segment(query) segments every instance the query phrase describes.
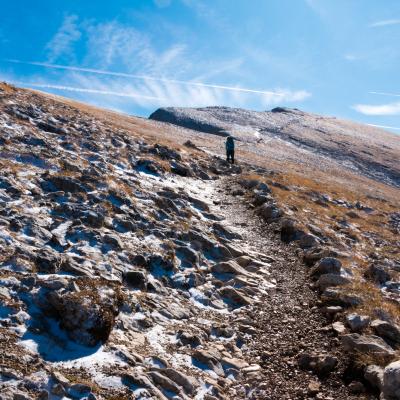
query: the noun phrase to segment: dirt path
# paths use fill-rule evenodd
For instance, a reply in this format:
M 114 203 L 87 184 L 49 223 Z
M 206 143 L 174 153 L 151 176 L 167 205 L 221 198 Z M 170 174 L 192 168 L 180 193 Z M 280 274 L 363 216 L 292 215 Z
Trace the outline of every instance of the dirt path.
M 242 349 L 249 363 L 259 363 L 262 367 L 260 371 L 246 375 L 244 385 L 247 389 L 243 396 L 249 399 L 301 399 L 315 397 L 319 399 L 353 399 L 361 397 L 350 395 L 341 378 L 344 373 L 345 366 L 342 361 L 344 357 L 340 352 L 338 339 L 334 336 L 330 328 L 330 324 L 317 307 L 317 296 L 309 286 L 310 282 L 307 276 L 307 268 L 299 260 L 293 247 L 283 244 L 269 226 L 260 220 L 242 196 L 232 195 L 240 187 L 236 184 L 232 184 L 235 178 L 225 177 L 215 181 L 210 181 L 200 184 L 199 190 L 213 205 L 211 211 L 225 218 L 222 222 L 225 227 L 234 229 L 242 234 L 243 238 L 240 244 L 242 248 L 250 252 L 259 252 L 272 257 L 271 280 L 276 280 L 277 288 L 265 294 L 251 308 L 248 318 L 256 333 Z M 313 375 L 300 369 L 298 365 L 298 356 L 303 352 L 328 354 L 338 358 L 339 363 L 334 372 L 324 378 Z M 313 382 L 317 388 L 313 394 L 308 385 Z

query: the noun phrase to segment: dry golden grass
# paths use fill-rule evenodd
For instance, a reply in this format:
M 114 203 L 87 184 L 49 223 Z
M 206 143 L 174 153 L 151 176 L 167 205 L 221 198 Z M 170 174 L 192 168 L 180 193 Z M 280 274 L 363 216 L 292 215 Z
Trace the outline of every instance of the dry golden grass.
M 10 85 L 5 82 L 0 82 L 0 89 L 4 92 L 8 94 L 12 94 L 12 93 L 16 92 L 16 88 L 14 86 Z
M 356 352 L 354 356 L 354 360 L 355 364 L 361 368 L 364 368 L 369 365 L 377 365 L 383 367 L 387 366 L 387 364 L 391 361 L 399 358 L 400 356 L 400 352 L 396 352 L 395 356 L 390 357 L 386 356 L 386 357 L 378 354 L 368 353 Z
M 352 283 L 342 289 L 345 293 L 354 294 L 362 298 L 363 300 L 362 304 L 357 307 L 357 312 L 360 313 L 371 316 L 371 318 L 377 318 L 376 310 L 382 310 L 392 316 L 393 320 L 400 324 L 400 306 L 397 304 L 388 300 L 384 299 L 378 287 L 373 284 L 362 279 L 362 278 L 357 270 L 353 270 L 355 278 Z
M 273 181 L 286 186 L 292 190 L 286 190 L 276 186 L 270 185 L 274 197 L 282 208 L 304 226 L 308 224 L 318 227 L 329 240 L 334 248 L 347 251 L 349 258 L 341 258 L 342 264 L 353 273 L 354 277 L 352 284 L 342 289 L 346 292 L 355 294 L 363 298 L 363 304 L 356 310 L 376 318 L 376 310 L 381 309 L 388 313 L 396 321 L 400 324 L 400 308 L 398 304 L 385 299 L 378 287 L 364 279 L 363 274 L 370 263 L 368 255 L 372 253 L 377 253 L 389 259 L 399 259 L 400 252 L 399 245 L 399 239 L 393 233 L 388 223 L 388 213 L 399 211 L 391 195 L 396 189 L 389 188 L 389 197 L 382 196 L 382 201 L 367 195 L 356 186 L 344 187 L 332 181 L 326 181 L 322 182 L 299 174 L 288 171 L 284 173 L 275 174 L 271 177 L 258 174 L 245 174 L 243 178 L 257 180 L 269 184 Z M 352 218 L 347 215 L 349 209 L 335 204 L 321 205 L 312 200 L 313 192 L 328 195 L 334 199 L 341 199 L 353 204 L 358 201 L 376 211 L 369 213 L 355 209 L 360 218 Z M 383 240 L 386 245 L 377 247 L 374 242 L 370 240 L 368 236 L 372 236 L 377 240 Z M 342 220 L 347 220 L 351 227 L 347 228 L 340 227 L 338 221 Z M 345 246 L 342 241 L 347 238 Z M 357 238 L 356 242 L 349 239 Z M 371 182 L 373 186 L 376 182 Z
M 26 168 L 23 164 L 7 159 L 1 159 L 0 162 L 0 168 L 3 174 L 7 172 L 7 173 L 11 173 L 12 175 L 17 176 L 19 172 L 23 172 L 27 169 Z

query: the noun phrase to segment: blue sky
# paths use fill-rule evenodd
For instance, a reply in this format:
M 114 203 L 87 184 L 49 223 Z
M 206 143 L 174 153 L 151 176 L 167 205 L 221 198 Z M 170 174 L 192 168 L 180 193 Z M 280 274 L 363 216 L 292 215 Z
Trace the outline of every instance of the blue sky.
M 278 105 L 298 108 L 312 112 L 331 115 L 377 125 L 390 127 L 393 132 L 400 133 L 400 0 L 105 0 L 42 0 L 36 2 L 22 0 L 3 3 L 0 18 L 0 79 L 62 95 L 101 106 L 145 117 L 160 106 L 193 106 L 222 105 L 267 110 Z

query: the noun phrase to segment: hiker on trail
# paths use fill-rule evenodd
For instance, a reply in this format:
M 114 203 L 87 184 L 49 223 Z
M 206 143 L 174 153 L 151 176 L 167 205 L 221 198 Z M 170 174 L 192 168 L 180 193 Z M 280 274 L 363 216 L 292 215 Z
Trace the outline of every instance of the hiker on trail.
M 234 164 L 234 151 L 235 147 L 234 140 L 232 136 L 228 136 L 226 140 L 225 146 L 226 148 L 227 162 L 232 162 L 230 163 Z

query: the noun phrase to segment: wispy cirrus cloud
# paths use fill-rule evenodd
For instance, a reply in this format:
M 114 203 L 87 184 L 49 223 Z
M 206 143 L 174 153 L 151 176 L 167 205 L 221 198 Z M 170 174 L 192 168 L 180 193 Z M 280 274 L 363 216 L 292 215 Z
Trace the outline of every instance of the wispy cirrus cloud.
M 353 109 L 365 115 L 381 116 L 396 115 L 400 115 L 400 102 L 393 102 L 395 103 L 382 104 L 378 105 L 362 104 L 357 104 L 352 106 Z
M 400 24 L 400 18 L 396 19 L 391 19 L 376 21 L 368 25 L 371 28 L 375 28 L 387 26 L 396 25 Z
M 32 88 L 47 89 L 51 89 L 55 90 L 94 94 L 107 95 L 121 97 L 137 98 L 141 99 L 161 101 L 166 100 L 166 98 L 157 97 L 144 95 L 139 93 L 132 92 L 128 92 L 107 90 L 88 88 L 67 86 L 52 84 L 31 82 L 13 81 L 13 84 Z
M 382 129 L 399 130 L 400 132 L 400 127 L 396 127 L 383 125 L 371 124 L 365 124 L 372 127 L 382 128 Z
M 238 91 L 216 86 L 188 85 L 166 80 L 161 82 L 152 80 L 144 80 L 128 81 L 124 79 L 101 77 L 71 72 L 63 78 L 63 83 L 46 82 L 42 80 L 23 82 L 13 82 L 22 86 L 47 90 L 66 95 L 70 92 L 80 95 L 82 100 L 111 107 L 115 108 L 114 101 L 109 99 L 117 97 L 127 100 L 125 104 L 120 104 L 120 110 L 128 110 L 130 106 L 135 105 L 145 108 L 152 108 L 164 106 L 176 106 L 197 107 L 215 105 L 224 105 L 234 107 L 246 107 L 257 96 L 257 104 L 263 108 L 279 104 L 302 101 L 311 95 L 306 91 L 293 91 L 286 89 L 277 89 L 277 91 L 259 91 L 255 93 L 251 91 Z
M 67 54 L 71 55 L 73 52 L 72 50 L 73 44 L 81 38 L 81 33 L 78 26 L 78 17 L 75 15 L 69 15 L 65 16 L 62 24 L 55 35 L 53 37 L 46 45 L 47 54 L 47 58 L 49 62 L 53 62 L 61 56 Z
M 387 96 L 400 97 L 400 94 L 396 93 L 383 92 L 371 91 L 368 93 L 373 94 Z
M 219 85 L 193 81 L 185 81 L 145 75 L 140 75 L 117 72 L 112 71 L 78 67 L 38 62 L 26 62 L 18 60 L 8 60 L 9 62 L 27 64 L 45 67 L 46 68 L 58 69 L 70 71 L 102 75 L 124 78 L 128 78 L 147 81 L 159 82 L 165 84 L 171 84 L 185 86 L 190 86 L 228 91 L 256 94 L 271 98 L 276 97 L 280 97 L 289 101 L 300 101 L 312 96 L 309 92 L 304 90 L 296 91 L 292 91 L 287 89 L 265 90 L 252 89 L 235 86 Z
M 138 31 L 132 27 L 113 21 L 103 23 L 89 22 L 81 23 L 75 17 L 65 20 L 52 40 L 53 58 L 62 59 L 67 54 L 74 54 L 76 42 L 79 39 L 79 48 L 87 48 L 79 66 L 75 61 L 66 65 L 55 62 L 28 62 L 17 60 L 8 60 L 9 62 L 32 65 L 54 71 L 56 75 L 47 73 L 31 75 L 30 79 L 24 79 L 24 86 L 45 90 L 77 98 L 84 101 L 111 108 L 129 112 L 133 105 L 148 109 L 163 106 L 181 106 L 194 107 L 212 105 L 223 105 L 235 107 L 248 107 L 265 108 L 273 105 L 304 101 L 312 95 L 306 90 L 294 90 L 290 88 L 277 88 L 265 89 L 244 87 L 238 84 L 224 84 L 207 82 L 211 77 L 218 82 L 226 75 L 226 71 L 234 72 L 242 65 L 242 59 L 226 60 L 204 60 L 198 52 L 191 52 L 185 43 L 173 43 L 167 47 L 160 49 L 149 34 Z M 183 76 L 197 77 L 194 79 L 178 79 Z M 81 36 L 75 35 L 74 31 L 81 32 Z M 231 76 L 230 81 L 237 81 Z M 67 32 L 72 33 L 69 37 Z

